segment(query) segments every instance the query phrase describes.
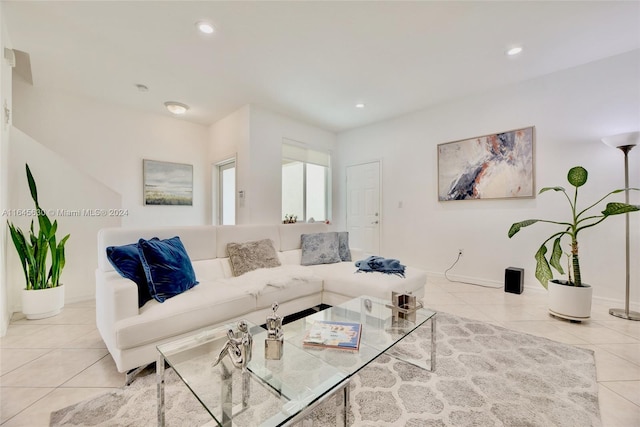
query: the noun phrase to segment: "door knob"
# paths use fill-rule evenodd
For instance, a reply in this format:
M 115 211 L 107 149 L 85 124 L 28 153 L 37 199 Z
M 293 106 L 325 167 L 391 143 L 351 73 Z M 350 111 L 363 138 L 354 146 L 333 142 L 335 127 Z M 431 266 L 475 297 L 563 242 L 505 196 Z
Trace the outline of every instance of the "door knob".
M 378 224 L 379 222 L 380 221 L 376 221 L 372 222 L 372 224 Z

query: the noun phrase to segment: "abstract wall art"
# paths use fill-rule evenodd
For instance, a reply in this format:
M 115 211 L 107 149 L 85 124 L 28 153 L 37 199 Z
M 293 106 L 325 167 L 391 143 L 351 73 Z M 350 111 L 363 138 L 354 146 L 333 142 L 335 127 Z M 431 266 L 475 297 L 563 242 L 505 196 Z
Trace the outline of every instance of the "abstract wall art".
M 534 180 L 534 126 L 526 128 L 445 143 L 438 145 L 438 199 L 442 201 L 479 199 L 522 198 L 535 197 Z
M 143 160 L 144 200 L 144 205 L 182 205 L 193 206 L 193 166 L 189 164 L 185 164 L 147 160 Z

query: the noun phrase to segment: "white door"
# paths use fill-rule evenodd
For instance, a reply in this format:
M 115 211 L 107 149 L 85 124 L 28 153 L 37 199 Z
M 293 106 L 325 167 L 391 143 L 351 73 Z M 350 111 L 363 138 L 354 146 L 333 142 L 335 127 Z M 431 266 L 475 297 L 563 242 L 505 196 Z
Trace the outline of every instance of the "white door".
M 380 209 L 380 162 L 369 163 L 347 167 L 347 202 L 346 206 L 347 212 L 347 229 L 349 233 L 349 243 L 352 248 L 361 249 L 370 254 L 378 255 L 380 250 L 380 228 L 381 224 Z

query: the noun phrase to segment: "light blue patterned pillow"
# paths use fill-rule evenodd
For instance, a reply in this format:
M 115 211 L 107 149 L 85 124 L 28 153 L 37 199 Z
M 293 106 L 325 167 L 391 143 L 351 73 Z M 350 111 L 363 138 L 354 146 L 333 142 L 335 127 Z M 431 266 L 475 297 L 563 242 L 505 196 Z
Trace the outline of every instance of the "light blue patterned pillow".
M 351 254 L 349 246 L 349 234 L 346 230 L 342 232 L 338 232 L 339 246 L 339 254 L 341 261 L 352 261 Z
M 339 250 L 339 240 L 337 232 L 301 234 L 301 246 L 302 250 L 301 265 L 312 265 L 336 263 L 341 261 Z

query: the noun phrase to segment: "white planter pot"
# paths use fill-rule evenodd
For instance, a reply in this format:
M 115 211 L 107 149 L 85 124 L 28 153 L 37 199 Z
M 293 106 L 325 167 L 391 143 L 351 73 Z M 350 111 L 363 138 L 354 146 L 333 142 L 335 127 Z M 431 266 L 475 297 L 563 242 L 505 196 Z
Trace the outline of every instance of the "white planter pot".
M 64 286 L 61 285 L 57 287 L 37 290 L 22 290 L 22 311 L 28 320 L 41 319 L 54 316 L 60 313 L 64 305 Z
M 548 307 L 549 311 L 552 315 L 571 320 L 580 321 L 589 319 L 591 310 L 592 298 L 592 287 L 583 283 L 582 287 L 571 286 L 560 284 L 550 280 L 548 283 Z

